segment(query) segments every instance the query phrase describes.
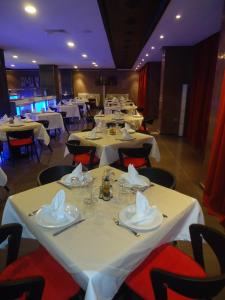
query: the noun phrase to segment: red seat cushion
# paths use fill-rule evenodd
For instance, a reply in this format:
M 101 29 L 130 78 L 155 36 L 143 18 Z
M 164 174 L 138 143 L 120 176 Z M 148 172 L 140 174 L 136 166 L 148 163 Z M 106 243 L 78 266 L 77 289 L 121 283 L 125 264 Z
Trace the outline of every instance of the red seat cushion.
M 82 163 L 84 165 L 88 165 L 90 161 L 90 155 L 89 153 L 85 153 L 83 154 L 78 154 L 73 156 L 73 161 L 76 163 Z M 96 164 L 100 161 L 99 160 L 95 155 L 94 159 L 93 164 Z
M 123 160 L 124 166 L 127 167 L 130 165 L 128 164 L 133 164 L 133 166 L 137 168 L 141 167 L 146 166 L 146 160 L 143 158 L 126 157 L 125 157 Z
M 150 272 L 153 268 L 157 268 L 172 272 L 177 274 L 202 278 L 206 277 L 205 271 L 190 257 L 178 249 L 174 247 L 169 244 L 167 244 L 158 248 L 151 253 L 144 262 L 127 277 L 126 282 L 127 286 L 132 290 L 138 295 L 142 297 L 146 300 L 155 300 L 153 289 L 151 283 L 150 276 Z M 190 299 L 174 292 L 168 288 L 168 300 L 185 300 Z
M 32 138 L 25 138 L 23 139 L 11 139 L 10 141 L 10 145 L 13 146 L 19 146 L 28 145 L 33 143 Z
M 143 125 L 139 127 L 141 128 L 137 129 L 140 131 L 144 131 L 145 132 L 146 131 Z
M 45 285 L 42 300 L 48 300 L 52 299 L 57 300 L 67 300 L 79 292 L 80 288 L 73 279 L 55 259 L 42 247 L 40 247 L 35 251 L 29 254 L 18 259 L 4 269 L 0 276 L 0 281 L 6 280 L 10 280 L 21 279 L 26 277 L 35 276 L 40 276 L 44 277 L 45 281 Z

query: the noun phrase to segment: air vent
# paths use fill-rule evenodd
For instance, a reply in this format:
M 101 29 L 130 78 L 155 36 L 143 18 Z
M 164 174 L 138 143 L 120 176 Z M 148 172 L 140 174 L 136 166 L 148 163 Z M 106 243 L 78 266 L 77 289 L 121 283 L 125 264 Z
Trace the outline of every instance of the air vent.
M 62 29 L 46 29 L 45 32 L 50 35 L 55 34 L 60 34 L 58 33 L 63 34 L 67 34 L 68 32 L 66 30 Z

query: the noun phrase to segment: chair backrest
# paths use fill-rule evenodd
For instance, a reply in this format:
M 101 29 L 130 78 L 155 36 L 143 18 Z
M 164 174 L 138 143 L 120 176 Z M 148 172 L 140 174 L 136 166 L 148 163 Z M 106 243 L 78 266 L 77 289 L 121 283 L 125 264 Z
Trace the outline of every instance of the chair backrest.
M 84 116 L 84 109 L 83 104 L 78 104 L 79 114 L 80 112 L 80 117 L 83 118 Z
M 8 240 L 8 248 L 6 261 L 6 265 L 7 265 L 13 262 L 17 259 L 19 250 L 22 232 L 22 227 L 21 225 L 16 223 L 11 223 L 13 224 L 9 224 L 1 225 L 0 228 L 0 244 L 4 242 L 7 238 Z
M 11 139 L 21 139 L 30 138 L 34 139 L 34 133 L 32 128 L 31 130 L 27 130 L 11 131 L 7 131 L 6 133 L 8 141 Z
M 221 274 L 217 276 L 202 278 L 196 278 L 185 276 L 178 275 L 176 274 L 159 269 L 153 269 L 150 274 L 155 295 L 155 299 L 160 300 L 167 300 L 167 287 L 184 296 L 189 297 L 195 299 L 205 299 L 209 300 L 216 296 L 225 286 L 225 254 L 225 235 L 216 230 L 211 228 L 207 226 L 196 224 L 191 224 L 190 229 L 191 241 L 195 260 L 204 268 L 203 249 L 202 245 L 203 239 L 207 242 L 210 246 L 214 252 L 218 260 L 220 266 Z
M 166 187 L 171 189 L 175 189 L 176 185 L 176 179 L 174 175 L 168 171 L 160 168 L 143 168 L 138 170 L 139 174 L 149 178 L 149 180 L 155 183 Z
M 74 170 L 74 166 L 66 165 L 59 165 L 57 166 L 53 166 L 45 169 L 41 171 L 38 175 L 37 179 L 38 185 L 42 185 L 46 184 L 59 180 L 63 176 L 70 173 Z
M 93 166 L 94 159 L 95 157 L 96 147 L 92 146 L 81 146 L 74 143 L 75 141 L 69 141 L 66 144 L 67 147 L 70 153 L 70 154 L 75 155 L 83 154 L 88 153 L 90 156 L 90 160 L 88 166 L 88 167 L 90 170 Z M 72 143 L 70 142 L 74 142 Z
M 49 121 L 47 120 L 37 120 L 36 122 L 41 124 L 46 128 L 48 128 L 49 124 Z
M 9 280 L 0 282 L 0 295 L 4 295 L 4 300 L 14 300 L 19 298 L 24 295 L 26 300 L 41 300 L 44 288 L 45 283 L 43 278 L 39 276 L 34 276 L 36 277 L 31 277 L 23 279 L 15 280 Z
M 150 144 L 144 144 L 142 148 L 119 148 L 118 151 L 120 162 L 123 167 L 124 165 L 124 157 L 142 158 L 144 158 L 145 159 L 147 164 L 150 168 L 151 164 L 150 163 L 149 156 L 151 151 L 152 145 Z
M 32 277 L 16 280 L 4 280 L 0 281 L 0 295 L 5 297 L 0 299 L 11 300 L 16 299 L 20 297 L 25 294 L 26 296 L 25 300 L 41 300 L 44 287 L 44 279 L 38 276 L 36 277 Z M 20 246 L 21 237 L 22 233 L 22 225 L 15 223 L 0 225 L 0 244 L 8 238 L 7 256 L 6 261 L 6 265 L 13 263 L 17 259 Z

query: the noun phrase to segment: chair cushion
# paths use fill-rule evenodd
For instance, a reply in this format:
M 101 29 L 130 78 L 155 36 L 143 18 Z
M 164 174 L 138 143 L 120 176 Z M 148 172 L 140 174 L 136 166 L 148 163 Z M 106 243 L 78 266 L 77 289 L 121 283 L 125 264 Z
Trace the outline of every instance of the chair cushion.
M 63 268 L 43 247 L 39 247 L 37 250 L 16 260 L 16 261 L 6 267 L 0 275 L 0 280 L 10 280 L 21 279 L 26 277 L 35 276 L 40 276 L 44 277 L 45 281 L 45 285 L 42 300 L 48 300 L 52 299 L 57 300 L 67 300 L 79 292 L 80 288 L 69 274 Z
M 23 139 L 11 139 L 10 141 L 10 145 L 13 146 L 18 146 L 29 145 L 33 143 L 32 138 L 25 138 Z
M 147 166 L 146 161 L 144 158 L 138 158 L 130 157 L 126 157 L 123 159 L 123 163 L 126 168 L 127 166 L 128 168 L 129 164 L 133 164 L 133 166 L 137 168 L 145 166 Z
M 205 271 L 190 257 L 186 254 L 182 252 L 178 249 L 174 247 L 169 244 L 166 244 L 161 246 L 152 252 L 143 263 L 130 274 L 125 281 L 128 287 L 138 295 L 142 297 L 146 300 L 156 300 L 154 294 L 150 278 L 150 273 L 153 268 L 157 268 L 172 272 L 177 274 L 202 278 L 206 277 Z M 169 289 L 168 290 L 168 300 L 190 300 L 190 298 L 185 297 Z
M 78 154 L 73 156 L 73 161 L 76 163 L 82 163 L 84 165 L 88 165 L 90 161 L 90 155 L 89 153 L 85 153 L 83 154 Z M 95 155 L 94 159 L 93 164 L 96 164 L 100 161 L 99 160 Z

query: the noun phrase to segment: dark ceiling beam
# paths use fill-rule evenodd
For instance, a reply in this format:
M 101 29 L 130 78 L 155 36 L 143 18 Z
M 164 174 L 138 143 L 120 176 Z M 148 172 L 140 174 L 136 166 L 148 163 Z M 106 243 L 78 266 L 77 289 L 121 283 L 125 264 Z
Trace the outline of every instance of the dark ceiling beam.
M 171 0 L 97 0 L 105 28 L 110 46 L 114 62 L 117 68 L 126 69 L 132 68 L 141 51 L 155 28 L 170 1 Z

